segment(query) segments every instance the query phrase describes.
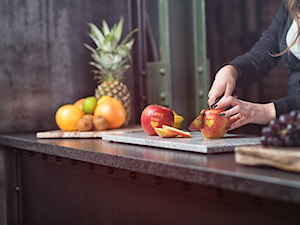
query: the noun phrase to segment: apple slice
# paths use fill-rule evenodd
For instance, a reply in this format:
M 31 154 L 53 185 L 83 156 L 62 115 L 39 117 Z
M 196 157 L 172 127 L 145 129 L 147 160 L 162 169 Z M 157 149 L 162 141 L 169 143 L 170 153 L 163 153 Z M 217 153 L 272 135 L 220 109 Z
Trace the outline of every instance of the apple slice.
M 203 121 L 205 113 L 205 109 L 204 109 L 202 110 L 201 110 L 200 114 L 192 121 L 188 128 L 189 130 L 193 131 L 197 131 L 201 130 L 204 126 Z
M 155 132 L 161 137 L 166 138 L 173 138 L 177 136 L 177 133 L 171 132 L 165 129 L 161 128 L 154 128 Z
M 169 126 L 165 125 L 163 125 L 162 128 L 163 130 L 167 130 L 170 133 L 176 134 L 177 136 L 181 136 L 187 138 L 191 137 L 190 136 L 190 132 L 186 132 L 182 130 Z

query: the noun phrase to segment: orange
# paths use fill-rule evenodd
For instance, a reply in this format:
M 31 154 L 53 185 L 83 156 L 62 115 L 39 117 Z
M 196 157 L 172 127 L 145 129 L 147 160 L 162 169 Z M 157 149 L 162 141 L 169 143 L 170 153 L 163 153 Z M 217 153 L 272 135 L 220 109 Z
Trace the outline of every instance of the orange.
M 83 103 L 85 99 L 86 98 L 82 98 L 78 99 L 78 100 L 74 102 L 74 105 L 80 108 L 81 109 L 82 109 Z
M 107 119 L 108 125 L 108 129 L 113 129 L 121 127 L 124 123 L 126 118 L 126 112 L 124 107 L 120 101 L 112 97 L 105 97 L 105 98 L 101 100 L 101 98 L 98 100 L 97 105 L 94 111 L 94 116 L 102 116 Z
M 106 96 L 102 96 L 102 97 L 98 99 L 97 104 L 98 105 L 102 102 L 107 100 L 111 100 L 113 97 L 105 95 Z
M 73 131 L 77 130 L 77 124 L 80 119 L 84 116 L 84 112 L 78 107 L 73 104 L 67 104 L 58 108 L 57 112 L 56 110 L 55 119 L 56 123 L 59 128 L 64 131 Z

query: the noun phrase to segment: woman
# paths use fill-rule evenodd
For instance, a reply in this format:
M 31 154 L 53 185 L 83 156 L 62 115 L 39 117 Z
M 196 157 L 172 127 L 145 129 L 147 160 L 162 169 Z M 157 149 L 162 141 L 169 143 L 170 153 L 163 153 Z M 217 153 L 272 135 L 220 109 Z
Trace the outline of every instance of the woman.
M 215 79 L 208 94 L 208 103 L 211 108 L 225 108 L 230 106 L 232 107 L 219 115 L 222 117 L 229 117 L 231 121 L 230 131 L 249 123 L 265 125 L 270 121 L 281 115 L 289 112 L 295 109 L 300 109 L 300 38 L 300 0 L 288 0 L 282 2 L 280 7 L 270 26 L 262 35 L 259 41 L 254 45 L 250 51 L 238 57 L 221 68 L 216 74 Z M 284 97 L 266 104 L 260 104 L 243 101 L 232 95 L 234 89 L 256 81 L 269 72 L 281 58 L 282 58 L 290 73 L 288 94 Z

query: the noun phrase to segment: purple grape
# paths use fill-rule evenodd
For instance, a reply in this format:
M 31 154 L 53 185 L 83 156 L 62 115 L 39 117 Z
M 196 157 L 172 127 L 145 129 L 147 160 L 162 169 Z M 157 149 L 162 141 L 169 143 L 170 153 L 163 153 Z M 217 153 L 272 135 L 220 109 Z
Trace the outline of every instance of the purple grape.
M 289 125 L 287 124 L 292 123 L 293 119 L 289 114 L 284 114 L 280 116 L 279 119 L 280 123 L 284 125 Z
M 298 135 L 298 131 L 296 126 L 292 124 L 288 124 L 286 128 L 287 133 L 285 134 L 288 136 L 293 139 L 297 139 Z
M 267 142 L 267 136 L 263 136 L 265 135 L 261 136 L 260 140 L 261 144 L 266 146 L 270 143 Z
M 295 145 L 295 141 L 289 136 L 285 136 L 284 141 L 284 145 L 288 147 L 291 147 Z
M 273 129 L 269 126 L 267 126 L 263 128 L 262 131 L 262 135 L 269 136 L 276 136 L 277 134 L 277 130 Z
M 260 140 L 263 145 L 268 146 L 266 145 L 279 146 L 287 146 L 291 147 L 296 146 L 300 146 L 300 110 L 294 110 L 290 112 L 291 113 L 281 115 L 279 118 L 272 120 L 268 125 L 263 128 L 261 132 L 262 136 Z
M 275 119 L 273 120 L 271 120 L 268 126 L 272 128 L 273 129 L 278 130 L 276 131 L 280 130 L 281 126 L 279 121 Z
M 283 141 L 280 137 L 272 137 L 272 145 L 275 146 L 283 146 L 284 142 Z
M 292 117 L 293 121 L 297 120 L 297 116 L 299 112 L 300 111 L 294 110 L 292 111 L 288 114 Z
M 272 141 L 273 137 L 269 136 L 266 138 L 266 141 L 267 145 L 272 145 L 273 142 Z
M 300 121 L 300 112 L 298 112 L 296 119 L 296 120 L 299 125 Z

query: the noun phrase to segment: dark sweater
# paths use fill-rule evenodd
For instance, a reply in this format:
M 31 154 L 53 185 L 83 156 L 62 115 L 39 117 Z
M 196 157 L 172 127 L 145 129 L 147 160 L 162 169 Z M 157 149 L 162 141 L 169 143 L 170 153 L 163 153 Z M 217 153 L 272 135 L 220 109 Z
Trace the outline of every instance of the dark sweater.
M 287 47 L 286 38 L 287 33 L 292 23 L 292 20 L 289 14 L 286 1 L 283 1 L 277 13 L 268 29 L 263 33 L 261 37 L 251 49 L 250 51 L 238 57 L 229 63 L 238 69 L 239 73 L 239 77 L 237 81 L 237 88 L 255 82 L 263 76 L 268 74 L 269 72 L 281 58 L 284 61 L 285 65 L 289 71 L 289 90 L 286 96 L 280 99 L 274 101 L 277 117 L 282 114 L 287 113 L 295 109 L 300 109 L 300 61 L 290 52 L 285 54 L 280 57 L 275 57 L 271 55 L 282 52 Z

